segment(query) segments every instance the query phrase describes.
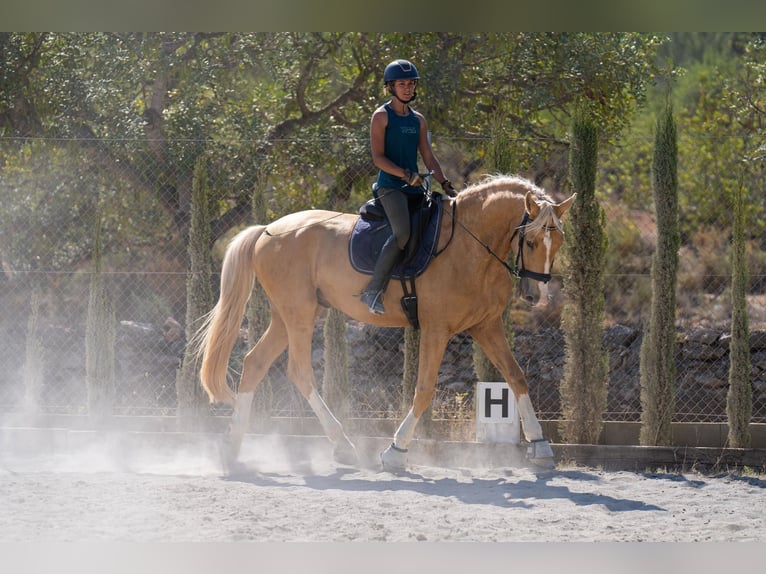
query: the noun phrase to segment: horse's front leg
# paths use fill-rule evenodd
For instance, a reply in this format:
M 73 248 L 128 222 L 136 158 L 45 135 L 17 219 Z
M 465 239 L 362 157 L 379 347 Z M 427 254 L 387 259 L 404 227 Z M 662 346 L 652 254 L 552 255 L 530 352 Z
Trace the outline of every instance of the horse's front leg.
M 535 465 L 546 468 L 553 468 L 555 465 L 553 452 L 549 442 L 545 439 L 530 398 L 528 385 L 524 374 L 512 353 L 504 333 L 502 319 L 498 317 L 472 328 L 468 332 L 481 347 L 489 359 L 499 370 L 513 392 L 516 399 L 524 435 L 528 443 L 527 452 L 527 458 Z
M 408 448 L 414 437 L 415 430 L 420 418 L 433 399 L 439 368 L 449 337 L 435 335 L 423 329 L 420 338 L 418 376 L 412 407 L 396 431 L 391 445 L 381 453 L 381 459 L 384 469 L 392 471 L 402 471 L 406 469 Z

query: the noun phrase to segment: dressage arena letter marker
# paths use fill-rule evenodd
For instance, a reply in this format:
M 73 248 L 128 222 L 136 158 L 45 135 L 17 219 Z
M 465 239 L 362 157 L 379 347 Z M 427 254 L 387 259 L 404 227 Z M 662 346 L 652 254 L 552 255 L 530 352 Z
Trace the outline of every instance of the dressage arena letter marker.
M 509 389 L 506 384 L 501 393 L 502 398 L 498 399 L 492 399 L 492 389 L 485 386 L 484 393 L 485 412 L 484 417 L 487 419 L 492 419 L 491 409 L 493 405 L 502 405 L 501 418 L 507 419 L 509 410 L 508 406 L 509 400 Z
M 520 426 L 516 400 L 506 382 L 478 382 L 476 390 L 476 442 L 496 442 L 520 444 Z

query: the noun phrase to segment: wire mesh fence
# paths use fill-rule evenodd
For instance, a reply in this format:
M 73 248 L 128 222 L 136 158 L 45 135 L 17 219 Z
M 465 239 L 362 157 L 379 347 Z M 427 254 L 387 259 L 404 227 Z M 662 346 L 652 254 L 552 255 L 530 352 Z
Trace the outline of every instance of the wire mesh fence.
M 266 159 L 225 153 L 228 144 L 178 141 L 172 171 L 148 157 L 138 141 L 2 139 L 0 230 L 0 412 L 89 413 L 85 377 L 85 336 L 96 227 L 103 238 L 102 275 L 114 306 L 115 338 L 115 414 L 175 416 L 177 404 L 176 377 L 186 343 L 186 313 L 188 197 L 193 183 L 191 157 L 207 146 L 216 265 L 231 234 L 253 220 L 252 194 L 256 184 L 263 187 L 268 220 L 299 209 L 322 208 L 353 211 L 367 199 L 374 172 L 364 160 L 343 171 L 321 167 L 336 165 L 339 157 L 356 158 L 364 145 L 362 137 L 332 143 L 293 140 L 276 143 L 268 161 L 280 160 L 264 179 L 262 171 Z M 680 422 L 726 421 L 730 307 L 723 268 L 702 264 L 726 251 L 714 230 L 699 230 L 709 234 L 708 242 L 695 245 L 696 262 L 683 253 L 679 289 L 676 411 L 673 419 Z M 611 251 L 606 276 L 607 319 L 603 342 L 611 360 L 607 420 L 640 420 L 639 361 L 643 319 L 650 300 L 651 243 L 655 229 L 650 211 L 639 212 L 604 200 Z M 375 328 L 351 321 L 347 325 L 352 417 L 398 420 L 409 397 L 402 397 L 403 330 Z M 514 326 L 511 345 L 528 378 L 532 398 L 541 419 L 556 419 L 562 415 L 558 390 L 566 358 L 560 322 L 563 299 L 560 276 L 554 270 L 550 304 L 540 311 L 513 301 L 509 314 Z M 473 418 L 474 346 L 469 336 L 461 333 L 450 340 L 440 373 L 432 411 L 433 418 L 459 421 Z M 755 274 L 748 296 L 752 357 L 753 422 L 766 422 L 766 299 L 763 278 Z M 286 359 L 282 355 L 268 374 L 268 413 L 273 417 L 311 417 L 310 409 L 286 377 Z M 313 364 L 320 386 L 323 378 L 322 316 L 315 330 Z M 251 345 L 244 324 L 231 361 L 234 381 L 242 358 Z M 480 174 L 464 178 L 445 161 L 448 176 L 461 187 Z M 301 160 L 291 150 L 309 145 L 315 151 Z M 548 189 L 554 197 L 563 196 L 563 190 Z M 215 413 L 227 413 L 225 408 L 211 407 Z

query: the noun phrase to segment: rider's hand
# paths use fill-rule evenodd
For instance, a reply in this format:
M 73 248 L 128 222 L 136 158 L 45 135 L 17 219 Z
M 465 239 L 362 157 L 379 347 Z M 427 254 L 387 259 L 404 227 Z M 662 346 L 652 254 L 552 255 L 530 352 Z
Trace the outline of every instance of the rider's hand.
M 420 174 L 416 172 L 412 172 L 408 169 L 404 169 L 404 179 L 408 185 L 413 187 L 417 187 L 423 184 L 424 180 Z
M 445 179 L 440 185 L 445 193 L 450 197 L 456 197 L 458 193 L 455 189 L 452 184 L 449 180 Z

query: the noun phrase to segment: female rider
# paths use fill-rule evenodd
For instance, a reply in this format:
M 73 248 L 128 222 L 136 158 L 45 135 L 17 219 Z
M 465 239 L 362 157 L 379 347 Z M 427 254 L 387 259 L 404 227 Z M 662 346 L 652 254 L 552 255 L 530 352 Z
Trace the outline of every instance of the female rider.
M 382 300 L 384 292 L 393 269 L 401 259 L 410 236 L 410 205 L 419 206 L 425 191 L 422 185 L 423 179 L 418 170 L 417 155 L 419 151 L 424 164 L 440 184 L 445 193 L 452 197 L 458 194 L 446 178 L 430 144 L 426 120 L 422 114 L 412 109 L 409 104 L 416 98 L 416 87 L 420 77 L 415 66 L 408 60 L 399 59 L 392 62 L 385 68 L 383 82 L 391 96 L 390 101 L 376 109 L 372 115 L 370 132 L 372 159 L 379 172 L 374 189 L 390 223 L 392 234 L 383 245 L 375 266 L 372 278 L 360 297 L 371 313 L 380 314 L 385 312 Z

